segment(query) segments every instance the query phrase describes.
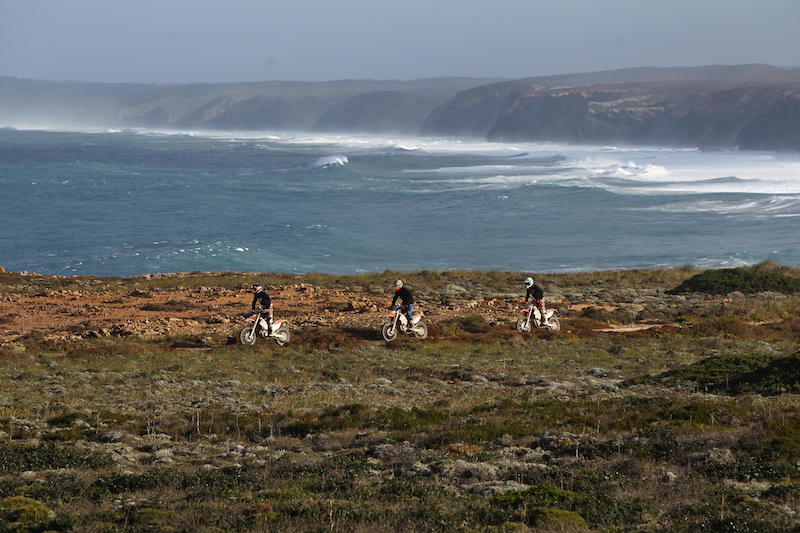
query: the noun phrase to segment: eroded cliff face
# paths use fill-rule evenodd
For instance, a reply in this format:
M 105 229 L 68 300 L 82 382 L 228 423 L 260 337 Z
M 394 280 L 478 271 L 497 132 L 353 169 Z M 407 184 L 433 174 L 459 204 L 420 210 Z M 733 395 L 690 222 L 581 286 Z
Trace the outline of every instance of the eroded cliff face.
M 800 151 L 800 95 L 795 93 L 778 95 L 764 112 L 756 116 L 743 127 L 737 136 L 736 145 L 742 150 L 757 150 Z
M 315 131 L 381 134 L 388 133 L 397 133 L 411 135 L 419 134 L 421 125 L 439 101 L 398 91 L 375 91 L 354 96 L 338 104 L 333 104 L 319 119 L 314 126 Z
M 462 92 L 430 116 L 424 131 L 433 134 L 467 134 L 492 141 L 509 142 L 547 142 L 675 146 L 711 149 L 800 150 L 800 71 L 781 71 L 780 79 L 752 76 L 712 79 L 667 80 L 569 87 L 550 87 L 538 85 L 502 84 Z

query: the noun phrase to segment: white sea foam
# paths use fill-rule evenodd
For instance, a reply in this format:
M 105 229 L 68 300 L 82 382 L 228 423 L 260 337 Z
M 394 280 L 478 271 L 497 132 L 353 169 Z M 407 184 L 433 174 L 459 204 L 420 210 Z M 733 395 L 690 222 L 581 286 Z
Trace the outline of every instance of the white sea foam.
M 735 200 L 704 200 L 680 202 L 676 202 L 645 208 L 639 208 L 636 210 L 680 213 L 698 213 L 705 212 L 723 214 L 775 215 L 786 216 L 800 216 L 800 197 L 770 197 L 766 198 Z
M 306 168 L 317 168 L 335 165 L 344 165 L 349 162 L 347 157 L 343 155 L 338 155 L 334 156 L 330 156 L 322 157 L 317 159 Z

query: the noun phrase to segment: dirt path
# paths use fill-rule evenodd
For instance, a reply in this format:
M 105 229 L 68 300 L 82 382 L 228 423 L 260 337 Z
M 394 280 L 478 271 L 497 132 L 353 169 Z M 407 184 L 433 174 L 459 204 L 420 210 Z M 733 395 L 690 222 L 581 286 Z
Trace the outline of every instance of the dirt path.
M 93 292 L 89 291 L 48 291 L 37 295 L 11 294 L 0 296 L 0 344 L 12 343 L 19 338 L 39 331 L 47 339 L 76 340 L 80 338 L 116 335 L 135 335 L 145 338 L 183 334 L 214 336 L 232 334 L 242 326 L 252 299 L 250 291 L 206 288 L 152 291 Z M 385 308 L 391 301 L 391 294 L 373 294 L 364 292 L 298 285 L 267 288 L 275 304 L 275 317 L 287 320 L 293 330 L 307 326 L 323 326 L 377 330 L 387 314 Z M 439 321 L 467 315 L 478 315 L 490 322 L 513 320 L 517 317 L 518 301 L 492 300 L 466 300 L 442 305 L 438 302 L 419 300 L 416 307 L 424 312 L 429 321 Z

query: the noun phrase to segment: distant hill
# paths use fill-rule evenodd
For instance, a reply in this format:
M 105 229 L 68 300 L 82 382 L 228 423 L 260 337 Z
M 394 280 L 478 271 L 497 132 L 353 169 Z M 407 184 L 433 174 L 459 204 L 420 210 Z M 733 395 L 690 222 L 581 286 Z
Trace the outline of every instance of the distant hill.
M 596 144 L 637 144 L 728 149 L 777 150 L 800 150 L 800 68 L 787 69 L 756 64 L 752 65 L 660 68 L 647 67 L 520 79 L 436 78 L 410 81 L 342 80 L 327 82 L 293 82 L 283 81 L 213 84 L 150 85 L 36 81 L 0 77 L 0 126 L 51 127 L 56 125 L 196 129 L 313 131 L 386 134 L 391 133 L 465 137 L 508 142 L 545 141 Z
M 784 69 L 763 65 L 743 65 L 688 68 L 640 68 L 571 75 L 542 77 L 496 83 L 463 91 L 431 114 L 423 127 L 426 134 L 472 136 L 494 141 L 547 141 L 595 144 L 644 144 L 712 148 L 733 148 L 767 150 L 800 150 L 800 69 Z

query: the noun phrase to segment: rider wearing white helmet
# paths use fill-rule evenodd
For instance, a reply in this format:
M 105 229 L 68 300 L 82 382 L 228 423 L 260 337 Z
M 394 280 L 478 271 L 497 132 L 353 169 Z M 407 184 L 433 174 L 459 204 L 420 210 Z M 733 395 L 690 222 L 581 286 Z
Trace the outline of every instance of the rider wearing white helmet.
M 257 302 L 263 310 L 261 314 L 267 316 L 269 325 L 271 326 L 273 319 L 273 304 L 269 295 L 265 292 L 260 284 L 254 284 L 251 288 L 254 294 L 251 306 L 251 310 L 255 310 Z
M 405 310 L 405 313 L 411 325 L 413 318 L 414 299 L 412 291 L 405 286 L 402 280 L 398 279 L 394 284 L 395 292 L 391 305 L 394 306 L 397 300 L 400 299 Z
M 535 282 L 532 277 L 528 277 L 524 282 L 527 289 L 524 302 L 527 304 L 529 298 L 531 298 L 532 304 L 538 307 L 541 313 L 542 318 L 542 322 L 544 322 L 545 309 L 544 294 L 543 289 L 537 284 Z

